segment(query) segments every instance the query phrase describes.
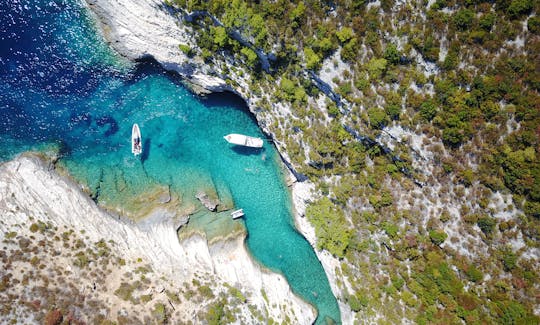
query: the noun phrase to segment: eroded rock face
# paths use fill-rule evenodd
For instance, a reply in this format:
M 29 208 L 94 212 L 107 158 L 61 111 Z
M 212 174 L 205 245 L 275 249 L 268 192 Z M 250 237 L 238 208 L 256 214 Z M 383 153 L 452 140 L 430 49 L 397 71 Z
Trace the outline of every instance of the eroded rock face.
M 147 57 L 154 57 L 166 70 L 175 71 L 195 85 L 194 89 L 200 92 L 210 92 L 233 91 L 231 87 L 227 85 L 223 79 L 212 75 L 213 73 L 204 63 L 195 61 L 180 50 L 179 45 L 194 46 L 193 39 L 190 35 L 188 27 L 181 24 L 180 18 L 168 8 L 164 6 L 164 2 L 159 0 L 132 1 L 124 0 L 111 1 L 107 0 L 86 0 L 91 10 L 99 16 L 99 21 L 105 37 L 117 52 L 131 60 L 141 59 Z
M 210 198 L 208 194 L 202 191 L 199 191 L 196 195 L 195 197 L 210 211 L 216 211 L 217 207 L 219 204 L 219 200 Z
M 186 223 L 188 219 L 165 210 L 155 210 L 150 219 L 138 224 L 112 216 L 98 207 L 80 188 L 77 184 L 49 169 L 47 164 L 35 156 L 25 155 L 0 166 L 0 238 L 4 238 L 13 228 L 28 229 L 20 225 L 40 222 L 60 228 L 66 227 L 84 234 L 85 240 L 93 243 L 104 240 L 111 244 L 111 252 L 125 260 L 144 260 L 155 273 L 167 278 L 172 285 L 180 288 L 185 283 L 191 283 L 194 278 L 203 274 L 215 279 L 213 292 L 225 292 L 224 283 L 237 288 L 250 298 L 248 302 L 262 311 L 263 317 L 283 321 L 288 318 L 299 324 L 310 324 L 315 318 L 315 313 L 312 307 L 295 296 L 291 291 L 285 279 L 280 275 L 268 272 L 252 261 L 243 244 L 243 236 L 211 244 L 203 236 L 194 235 L 180 242 L 176 230 L 180 226 Z M 184 316 L 198 313 L 205 305 L 188 302 L 182 306 Z M 244 318 L 255 320 L 246 304 L 239 309 Z M 20 236 L 25 237 L 21 231 Z

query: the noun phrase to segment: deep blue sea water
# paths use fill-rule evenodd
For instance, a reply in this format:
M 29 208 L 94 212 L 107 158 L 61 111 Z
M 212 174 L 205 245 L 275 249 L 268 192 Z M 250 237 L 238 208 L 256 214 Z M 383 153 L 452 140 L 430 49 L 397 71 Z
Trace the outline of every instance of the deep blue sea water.
M 14 1 L 0 0 L 0 140 L 0 160 L 6 160 L 23 151 L 55 145 L 61 148 L 61 161 L 75 178 L 91 190 L 102 204 L 121 201 L 130 190 L 159 184 L 168 186 L 186 202 L 192 200 L 197 189 L 214 186 L 218 192 L 232 196 L 235 206 L 244 208 L 248 234 L 247 245 L 252 255 L 264 265 L 285 275 L 294 291 L 315 306 L 320 313 L 319 322 L 328 317 L 340 322 L 339 310 L 321 265 L 309 244 L 294 228 L 291 215 L 291 200 L 285 184 L 277 153 L 271 143 L 266 142 L 263 149 L 254 150 L 232 147 L 222 137 L 229 133 L 241 133 L 264 137 L 242 101 L 233 95 L 217 94 L 203 100 L 186 90 L 175 76 L 165 72 L 151 61 L 133 64 L 115 56 L 99 36 L 87 11 L 79 2 L 66 0 L 44 1 Z M 141 159 L 134 158 L 130 151 L 130 136 L 132 123 L 138 123 L 142 131 L 144 151 Z

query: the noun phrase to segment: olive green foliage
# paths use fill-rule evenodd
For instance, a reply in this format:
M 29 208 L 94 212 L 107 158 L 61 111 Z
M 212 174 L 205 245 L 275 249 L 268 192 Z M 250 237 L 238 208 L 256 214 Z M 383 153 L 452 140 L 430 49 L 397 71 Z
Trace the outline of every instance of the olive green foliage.
M 227 51 L 252 72 L 258 85 L 274 90 L 272 100 L 290 102 L 294 120 L 281 120 L 271 127 L 278 139 L 286 139 L 294 166 L 318 185 L 325 198 L 311 204 L 305 213 L 315 226 L 319 247 L 347 261 L 343 269 L 355 292 L 344 297 L 354 311 L 361 313 L 383 312 L 389 323 L 399 323 L 404 317 L 420 323 L 539 323 L 531 313 L 531 291 L 537 272 L 524 266 L 519 253 L 495 248 L 510 235 L 520 231 L 530 247 L 540 242 L 540 141 L 538 136 L 540 91 L 540 24 L 538 4 L 530 0 L 499 0 L 492 2 L 438 0 L 429 7 L 419 4 L 402 6 L 394 1 L 383 1 L 368 8 L 367 1 L 333 1 L 331 9 L 328 2 L 294 1 L 211 0 L 207 1 L 175 0 L 186 10 L 208 10 L 226 25 L 221 30 L 205 19 L 193 25 L 200 32 L 196 42 L 202 49 L 200 55 L 208 59 Z M 376 137 L 391 120 L 444 141 L 444 158 L 434 150 L 436 171 L 431 177 L 456 180 L 471 190 L 485 189 L 513 194 L 515 207 L 526 213 L 513 224 L 499 224 L 488 209 L 487 193 L 471 204 L 486 211 L 462 211 L 467 233 L 479 233 L 494 256 L 492 263 L 456 256 L 449 245 L 440 245 L 454 240 L 440 230 L 440 223 L 448 223 L 451 217 L 446 213 L 425 229 L 416 222 L 423 218 L 414 211 L 400 210 L 382 184 L 389 179 L 399 182 L 407 190 L 414 188 L 415 170 L 410 179 L 399 173 L 413 155 L 401 146 L 395 147 L 395 155 L 404 158 L 405 163 L 396 162 L 378 147 L 364 145 L 354 140 L 343 128 L 343 122 L 365 135 Z M 317 98 L 319 93 L 302 71 L 306 69 L 320 70 L 323 61 L 337 50 L 349 69 L 334 80 L 336 92 L 349 102 L 350 106 L 340 108 L 332 102 L 327 103 L 328 120 L 307 101 L 307 94 Z M 277 55 L 269 74 L 258 72 L 255 56 L 225 33 L 235 29 L 257 47 Z M 442 69 L 438 75 L 425 75 L 412 56 L 418 54 Z M 369 234 L 382 231 L 392 240 L 385 243 L 389 256 L 380 253 L 382 244 L 369 242 Z M 302 148 L 287 136 L 290 129 L 309 149 L 307 160 Z M 356 211 L 347 204 L 364 206 L 367 198 L 374 211 Z M 324 184 L 322 176 L 341 175 L 337 184 Z M 401 306 L 392 309 L 391 303 L 404 302 L 410 314 L 403 314 Z M 510 46 L 518 36 L 526 42 L 523 48 Z M 371 277 L 380 269 L 388 274 L 387 280 Z M 468 165 L 466 154 L 476 157 L 477 168 Z M 449 48 L 444 58 L 438 57 L 442 43 Z M 400 38 L 400 50 L 388 40 Z M 496 280 L 498 272 L 508 272 L 503 280 Z M 213 314 L 220 316 L 220 306 L 215 306 Z M 374 167 L 366 166 L 367 155 Z M 406 260 L 411 270 L 402 269 Z M 328 20 L 328 12 L 336 13 Z
M 155 318 L 158 323 L 165 323 L 167 320 L 167 316 L 166 309 L 165 305 L 161 303 L 157 303 L 154 307 L 152 314 Z
M 470 265 L 466 271 L 466 274 L 469 279 L 474 282 L 480 282 L 483 278 L 484 277 L 482 272 L 473 265 Z
M 527 27 L 530 32 L 538 35 L 539 33 L 540 35 L 540 17 L 538 16 L 534 16 L 530 18 L 529 18 L 527 22 Z
M 280 87 L 281 93 L 277 97 L 282 98 L 288 101 L 294 101 L 301 102 L 306 100 L 307 95 L 305 91 L 302 87 L 286 77 L 283 77 L 280 82 Z
M 344 44 L 349 41 L 354 37 L 354 33 L 351 27 L 346 27 L 336 32 L 336 35 L 339 40 L 342 44 Z
M 531 0 L 512 0 L 506 11 L 507 14 L 512 18 L 517 18 L 523 15 L 527 14 L 532 10 L 533 6 L 533 1 Z
M 489 216 L 484 216 L 480 218 L 479 217 L 477 224 L 480 229 L 486 234 L 490 234 L 494 230 L 496 223 L 495 219 Z
M 373 80 L 380 80 L 386 71 L 387 65 L 387 60 L 383 58 L 379 58 L 381 59 L 372 59 L 368 62 L 367 67 L 370 77 Z
M 337 257 L 343 257 L 348 246 L 349 246 L 352 232 L 347 223 L 343 211 L 335 206 L 328 198 L 325 197 L 308 206 L 306 213 L 307 218 L 314 226 L 318 240 L 317 244 L 319 249 L 325 249 Z
M 244 47 L 241 49 L 241 53 L 245 56 L 247 64 L 250 66 L 254 66 L 256 65 L 258 61 L 258 57 L 256 53 L 251 49 L 246 47 Z
M 193 51 L 192 51 L 191 47 L 185 44 L 179 44 L 179 49 L 185 54 L 190 57 L 193 55 Z
M 426 100 L 428 101 L 423 102 L 420 107 L 420 116 L 426 121 L 431 121 L 435 116 L 437 112 L 437 108 L 435 103 L 431 100 Z
M 308 47 L 307 46 L 304 50 L 304 54 L 306 58 L 306 67 L 309 69 L 313 70 L 317 70 L 320 68 L 321 62 L 321 58 L 316 54 L 312 48 Z
M 398 64 L 400 59 L 400 54 L 398 50 L 397 49 L 396 45 L 392 44 L 390 44 L 385 48 L 384 59 L 385 59 L 391 64 Z
M 453 18 L 453 22 L 459 30 L 464 30 L 468 28 L 472 25 L 474 17 L 474 12 L 471 10 L 467 9 L 464 9 L 460 10 L 455 14 Z
M 429 232 L 429 236 L 434 245 L 440 245 L 445 241 L 448 236 L 443 230 L 433 230 Z
M 380 129 L 387 125 L 389 121 L 389 119 L 385 111 L 382 109 L 375 107 L 373 107 L 368 109 L 367 114 L 368 112 L 369 122 L 371 126 L 372 127 L 376 129 Z

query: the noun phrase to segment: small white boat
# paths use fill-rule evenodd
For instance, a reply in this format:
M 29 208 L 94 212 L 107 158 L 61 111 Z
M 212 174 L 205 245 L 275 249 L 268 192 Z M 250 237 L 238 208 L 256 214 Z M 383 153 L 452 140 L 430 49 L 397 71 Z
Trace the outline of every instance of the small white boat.
M 134 123 L 132 129 L 132 134 L 131 138 L 132 146 L 132 153 L 136 156 L 142 153 L 142 142 L 140 130 L 138 124 Z
M 243 209 L 238 209 L 240 210 L 236 210 L 231 213 L 231 217 L 234 219 L 240 218 L 240 217 L 244 216 L 244 214 Z
M 240 134 L 230 134 L 225 136 L 224 135 L 225 140 L 230 143 L 232 144 L 249 147 L 257 148 L 261 148 L 263 145 L 263 140 L 259 138 L 244 135 Z

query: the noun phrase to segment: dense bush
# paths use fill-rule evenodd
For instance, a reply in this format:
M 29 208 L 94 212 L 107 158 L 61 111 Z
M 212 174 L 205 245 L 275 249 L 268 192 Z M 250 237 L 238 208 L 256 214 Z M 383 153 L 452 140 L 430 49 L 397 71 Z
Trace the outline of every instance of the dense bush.
M 309 221 L 314 225 L 318 240 L 317 244 L 319 248 L 328 250 L 329 252 L 338 257 L 344 257 L 346 250 L 350 243 L 351 237 L 351 231 L 347 224 L 343 211 L 332 203 L 329 199 L 325 197 L 314 203 L 309 206 L 306 211 L 306 215 Z

